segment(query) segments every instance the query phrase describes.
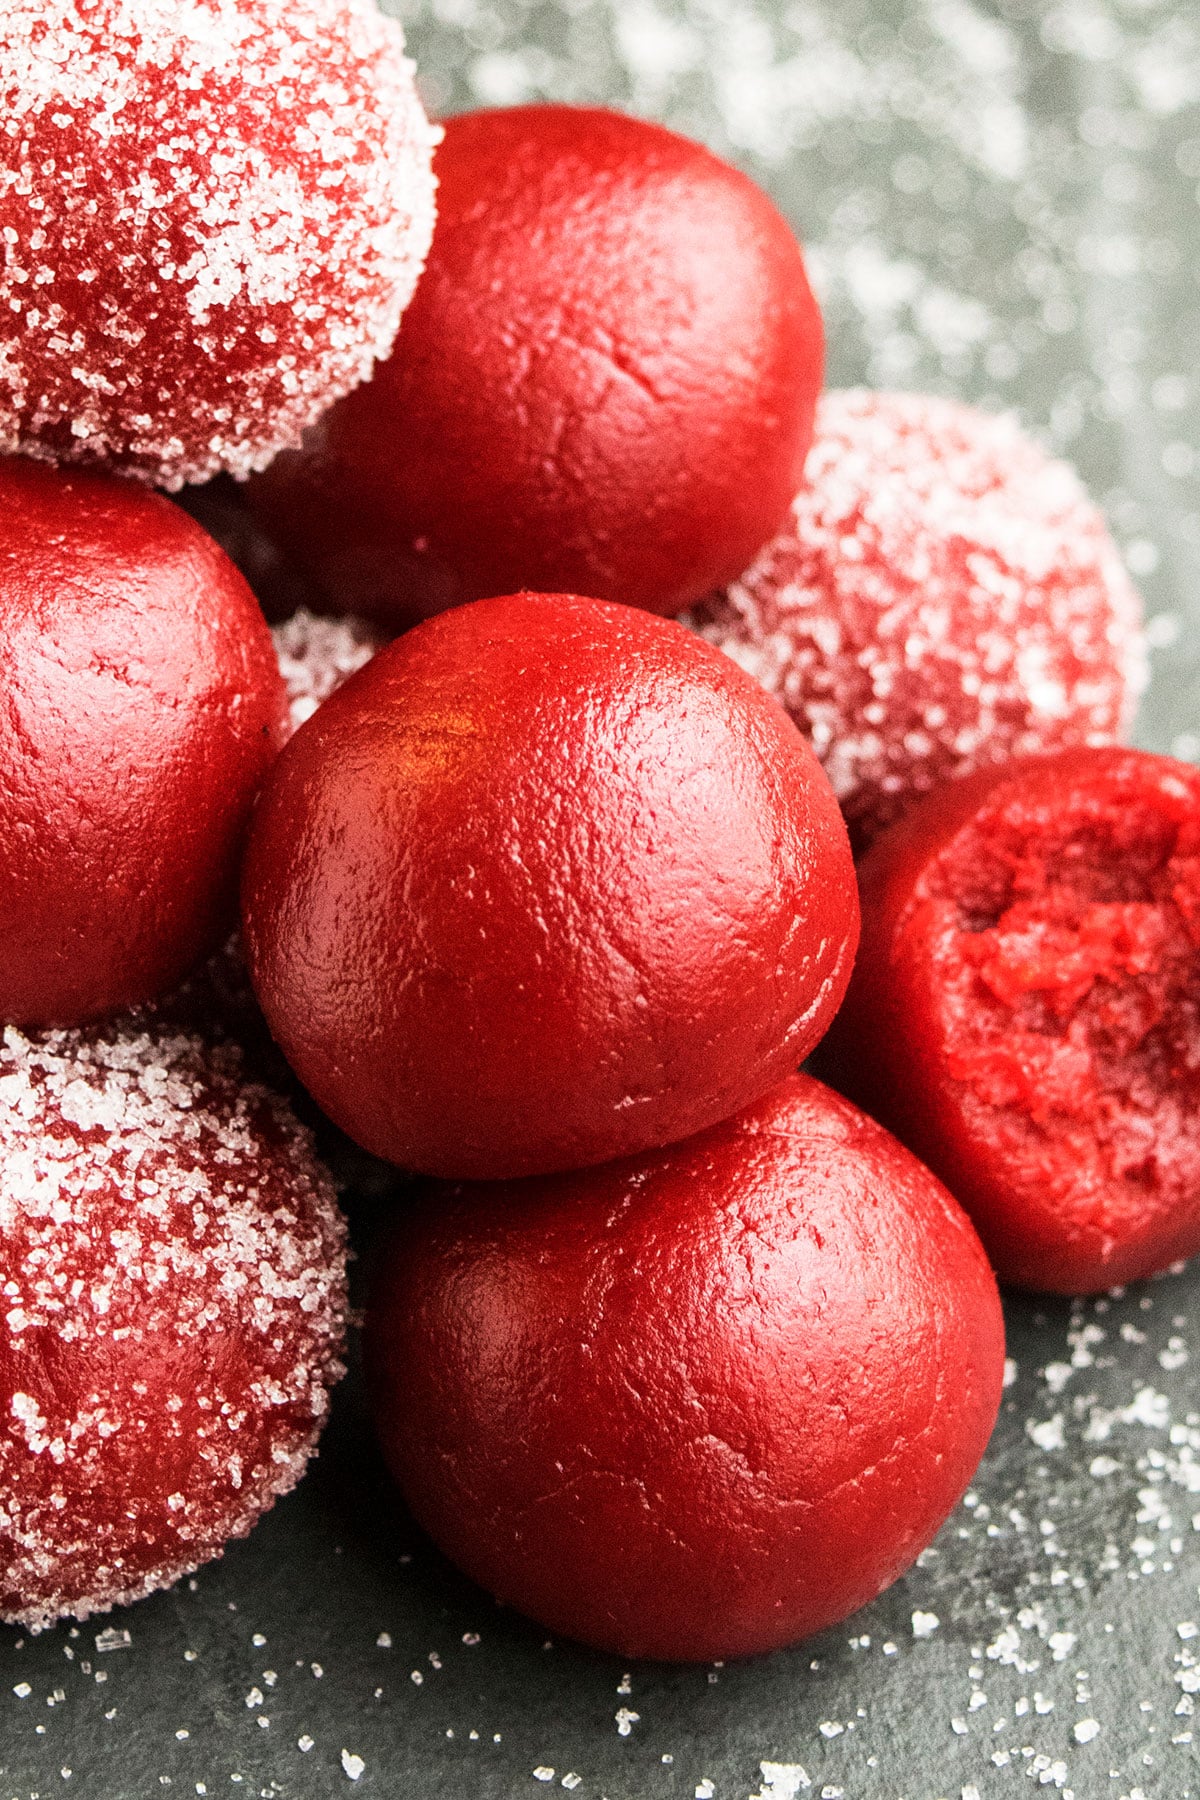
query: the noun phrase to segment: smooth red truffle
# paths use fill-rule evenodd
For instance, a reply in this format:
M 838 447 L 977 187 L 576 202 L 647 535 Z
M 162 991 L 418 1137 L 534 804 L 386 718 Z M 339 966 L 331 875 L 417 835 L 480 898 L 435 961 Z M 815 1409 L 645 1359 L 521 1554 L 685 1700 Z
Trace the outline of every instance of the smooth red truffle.
M 439 214 L 429 261 L 393 354 L 367 386 L 320 421 L 299 453 L 285 455 L 250 489 L 253 505 L 335 610 L 373 613 L 403 625 L 465 600 L 527 588 L 585 593 L 670 614 L 737 574 L 782 521 L 802 475 L 824 359 L 821 320 L 792 231 L 767 197 L 739 171 L 661 126 L 599 109 L 543 104 L 453 117 L 435 158 Z
M 241 476 L 262 466 L 387 354 L 421 268 L 432 229 L 431 131 L 416 96 L 400 26 L 363 0 L 203 0 L 18 0 L 0 12 L 0 196 L 4 225 L 0 299 L 0 450 L 103 463 L 171 488 L 225 469 Z
M 478 602 L 429 621 L 377 653 L 292 739 L 266 783 L 252 828 L 243 881 L 243 930 L 251 975 L 272 1030 L 296 1072 L 334 1121 L 368 1150 L 426 1174 L 487 1179 L 583 1166 L 685 1136 L 726 1116 L 794 1068 L 823 1034 L 850 977 L 858 909 L 848 839 L 827 781 L 785 713 L 729 661 L 679 625 L 636 610 L 570 596 L 525 594 Z
M 1003 1282 L 1064 1293 L 1093 1291 L 1146 1276 L 1200 1250 L 1200 770 L 1165 758 L 1113 748 L 1075 750 L 982 773 L 940 791 L 879 840 L 862 864 L 863 938 L 858 966 L 825 1063 L 837 1082 L 887 1123 L 936 1171 L 973 1217 Z
M 236 915 L 237 872 L 248 816 L 263 774 L 282 741 L 287 706 L 268 628 L 244 580 L 200 528 L 163 498 L 111 478 L 61 472 L 15 458 L 0 461 L 0 804 L 0 1021 L 71 1025 L 164 992 L 228 932 Z
M 708 601 L 695 616 L 701 631 L 765 683 L 811 740 L 840 799 L 857 849 L 933 787 L 982 766 L 1078 744 L 1120 739 L 1144 679 L 1138 600 L 1102 518 L 1068 465 L 1049 459 L 1011 420 L 920 394 L 828 393 L 818 407 L 816 438 L 789 524 L 727 592 Z
M 303 1473 L 327 1409 L 327 1388 L 339 1375 L 346 1300 L 344 1231 L 329 1179 L 285 1104 L 266 1090 L 244 1084 L 235 1053 L 133 1018 L 113 1026 L 25 1036 L 10 1026 L 0 1041 L 0 1256 L 5 1276 L 0 1323 L 0 1617 L 37 1628 L 64 1614 L 80 1618 L 168 1585 L 247 1530 Z
M 449 1556 L 491 1591 L 552 1629 L 623 1655 L 706 1661 L 770 1650 L 829 1626 L 873 1598 L 910 1565 L 962 1494 L 980 1459 L 999 1408 L 1005 1340 L 995 1283 L 971 1224 L 929 1172 L 874 1122 L 814 1080 L 796 1075 L 735 1118 L 686 1143 L 584 1173 L 521 1183 L 433 1188 L 403 1220 L 381 1261 L 368 1314 L 368 1351 L 380 1443 L 416 1517 Z

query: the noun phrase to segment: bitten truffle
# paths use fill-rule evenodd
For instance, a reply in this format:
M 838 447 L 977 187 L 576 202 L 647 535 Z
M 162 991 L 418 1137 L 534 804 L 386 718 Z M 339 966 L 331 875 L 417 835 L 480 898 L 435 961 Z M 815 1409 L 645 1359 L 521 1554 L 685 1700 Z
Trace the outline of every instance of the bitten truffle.
M 1003 1377 L 1004 1331 L 994 1279 L 969 1221 L 929 1172 L 871 1119 L 811 1079 L 796 1075 L 732 1120 L 675 1147 L 579 1174 L 514 1184 L 431 1188 L 402 1221 L 381 1259 L 368 1312 L 367 1344 L 376 1422 L 385 1455 L 416 1517 L 454 1561 L 492 1592 L 553 1630 L 628 1657 L 711 1660 L 772 1650 L 843 1619 L 902 1573 L 930 1540 L 971 1479 L 996 1417 Z
M 428 248 L 433 219 L 432 132 L 417 100 L 399 26 L 368 0 L 197 0 L 184 7 L 170 0 L 13 0 L 0 14 L 0 198 L 4 224 L 0 298 L 0 449 L 119 468 L 171 489 L 225 469 L 241 477 L 262 466 L 387 354 Z
M 399 627 L 463 601 L 525 588 L 583 593 L 671 614 L 738 573 L 783 521 L 802 474 L 823 367 L 822 325 L 793 233 L 770 199 L 740 172 L 664 127 L 599 109 L 540 104 L 453 117 L 435 158 L 439 215 L 428 264 L 392 355 L 369 382 L 250 487 L 250 500 L 283 549 L 322 586 L 330 610 L 372 613 Z
M 823 1034 L 848 981 L 857 933 L 857 897 L 847 836 L 826 778 L 786 714 L 729 660 L 677 624 L 628 607 L 562 595 L 519 595 L 478 602 L 428 621 L 379 652 L 292 738 L 268 780 L 255 814 L 243 877 L 244 941 L 252 979 L 273 1033 L 300 1078 L 334 1121 L 368 1150 L 423 1173 L 484 1179 L 582 1166 L 685 1136 L 723 1118 L 794 1068 Z
M 331 1184 L 286 1105 L 265 1089 L 244 1084 L 236 1053 L 134 1018 L 103 1028 L 24 1035 L 10 1026 L 0 1040 L 0 1246 L 5 1295 L 0 1324 L 0 1617 L 37 1628 L 64 1614 L 80 1618 L 168 1585 L 239 1537 L 301 1476 L 327 1410 L 327 1389 L 338 1376 L 345 1312 L 344 1232 Z
M 826 394 L 818 409 L 816 438 L 789 523 L 735 584 L 697 610 L 698 627 L 775 693 L 810 739 L 840 799 L 857 849 L 939 783 L 1010 757 L 1120 738 L 1144 681 L 1139 602 L 1101 516 L 1067 465 L 1049 459 L 1013 422 L 941 398 L 856 392 Z
M 863 944 L 847 1002 L 821 1058 L 835 1081 L 899 1133 L 933 1168 L 972 1215 L 1002 1281 L 1064 1293 L 1095 1291 L 1148 1275 L 1200 1250 L 1200 770 L 1136 750 L 1094 748 L 1014 763 L 939 790 L 878 841 L 861 865 Z
M 284 739 L 286 701 L 269 631 L 244 580 L 200 528 L 164 498 L 110 477 L 62 471 L 17 458 L 0 458 L 0 902 L 0 1022 L 67 1025 L 114 1012 L 165 991 L 229 932 L 235 919 L 238 869 L 248 816 L 263 775 Z

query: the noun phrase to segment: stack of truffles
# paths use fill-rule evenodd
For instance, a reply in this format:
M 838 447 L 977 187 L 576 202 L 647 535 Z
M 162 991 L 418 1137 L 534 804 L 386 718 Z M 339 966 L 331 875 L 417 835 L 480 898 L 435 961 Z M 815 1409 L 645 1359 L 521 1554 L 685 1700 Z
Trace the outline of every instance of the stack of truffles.
M 0 1614 L 34 1627 L 138 1598 L 217 1554 L 302 1475 L 344 1351 L 346 1229 L 300 1108 L 406 1172 L 367 1297 L 367 1357 L 379 1442 L 415 1516 L 461 1568 L 551 1629 L 630 1656 L 715 1659 L 778 1647 L 848 1615 L 910 1566 L 969 1484 L 999 1407 L 1005 1341 L 996 1280 L 1072 1294 L 1142 1277 L 1200 1248 L 1200 772 L 1121 745 L 1142 680 L 1138 603 L 1097 509 L 1014 424 L 942 397 L 822 391 L 823 327 L 793 232 L 740 172 L 665 128 L 603 110 L 536 105 L 427 123 L 398 28 L 364 0 L 25 0 L 0 18 L 0 633 Z

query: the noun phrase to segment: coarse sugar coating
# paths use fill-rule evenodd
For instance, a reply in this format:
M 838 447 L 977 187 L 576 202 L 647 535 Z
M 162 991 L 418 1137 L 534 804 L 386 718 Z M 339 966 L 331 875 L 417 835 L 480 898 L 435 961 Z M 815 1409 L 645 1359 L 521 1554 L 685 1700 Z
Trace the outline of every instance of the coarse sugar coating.
M 4 1275 L 0 1338 L 0 1616 L 37 1628 L 66 1613 L 78 1618 L 149 1593 L 220 1553 L 301 1477 L 327 1410 L 327 1389 L 339 1376 L 345 1312 L 344 1229 L 330 1182 L 286 1105 L 266 1089 L 244 1083 L 237 1052 L 132 1016 L 110 1027 L 25 1035 L 10 1026 L 0 1041 L 0 1254 Z
M 0 448 L 61 459 L 99 461 L 172 489 L 224 469 L 243 477 L 266 463 L 387 354 L 423 264 L 433 223 L 432 147 L 436 139 L 416 95 L 400 27 L 363 0 L 131 0 L 11 0 L 0 18 L 0 205 L 4 239 L 0 297 Z
M 838 796 L 858 849 L 920 796 L 944 781 L 1010 757 L 1120 738 L 1144 681 L 1140 604 L 1099 511 L 1066 463 L 1051 460 L 1013 421 L 932 396 L 848 391 L 823 396 L 805 480 L 786 529 L 765 548 L 742 579 L 704 604 L 693 622 L 778 697 L 811 741 Z
M 271 628 L 288 700 L 290 727 L 292 733 L 318 710 L 321 704 L 372 658 L 389 636 L 379 626 L 354 616 L 324 617 L 301 607 L 289 618 Z

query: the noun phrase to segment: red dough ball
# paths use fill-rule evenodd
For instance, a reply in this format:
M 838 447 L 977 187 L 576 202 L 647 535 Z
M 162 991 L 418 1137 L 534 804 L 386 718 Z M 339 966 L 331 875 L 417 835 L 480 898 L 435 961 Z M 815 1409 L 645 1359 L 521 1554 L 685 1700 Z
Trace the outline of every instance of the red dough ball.
M 308 1136 L 277 1097 L 242 1082 L 234 1052 L 206 1048 L 200 1039 L 128 1019 L 111 1027 L 25 1036 L 10 1026 L 0 1045 L 0 1254 L 5 1278 L 0 1343 L 0 1617 L 37 1628 L 66 1613 L 80 1618 L 168 1585 L 247 1531 L 303 1471 L 327 1410 L 327 1388 L 338 1377 L 345 1312 L 344 1231 L 329 1179 L 311 1152 Z
M 1002 1281 L 1066 1294 L 1098 1290 L 1148 1275 L 1200 1249 L 1200 770 L 1139 751 L 1096 748 L 1011 764 L 939 791 L 877 843 L 861 865 L 864 939 L 850 994 L 828 1046 L 833 1077 L 921 1154 L 971 1213 Z
M 403 625 L 466 600 L 527 588 L 585 593 L 670 614 L 739 572 L 781 522 L 801 478 L 824 361 L 821 321 L 791 229 L 766 196 L 738 171 L 663 127 L 603 110 L 543 104 L 451 118 L 436 158 L 438 221 L 428 264 L 393 355 L 367 386 L 324 418 L 298 454 L 285 455 L 251 489 L 252 503 L 337 610 L 369 612 Z
M 0 16 L 0 183 L 5 239 L 0 292 L 0 448 L 62 459 L 100 461 L 171 488 L 225 469 L 242 476 L 262 467 L 387 354 L 424 259 L 432 229 L 431 131 L 414 90 L 400 26 L 361 0 L 192 0 L 15 0 Z
M 282 741 L 286 704 L 268 629 L 245 582 L 201 529 L 163 498 L 106 477 L 63 473 L 19 459 L 0 459 L 0 868 L 0 1020 L 65 1025 L 111 1012 L 167 989 L 229 930 L 235 916 L 237 871 L 247 820 L 261 777 Z
M 1050 460 L 1011 420 L 924 395 L 828 393 L 818 408 L 816 439 L 789 524 L 730 590 L 706 603 L 694 622 L 782 701 L 816 749 L 843 807 L 858 849 L 923 794 L 949 779 L 1011 757 L 1120 738 L 1143 680 L 1139 603 L 1102 518 L 1067 465 Z
M 857 930 L 857 898 L 846 832 L 822 771 L 785 714 L 727 659 L 673 622 L 576 596 L 524 594 L 475 603 L 428 622 L 381 651 L 294 736 L 269 778 L 255 815 L 242 884 L 246 959 L 271 1029 L 298 1075 L 337 1124 L 367 1149 L 424 1173 L 482 1179 L 584 1166 L 685 1136 L 726 1116 L 798 1065 L 827 1027 L 849 978 Z
M 368 1314 L 368 1353 L 381 1446 L 418 1520 L 453 1560 L 490 1590 L 552 1629 L 622 1655 L 705 1661 L 771 1650 L 841 1620 L 897 1578 L 930 1540 L 973 1476 L 999 1409 L 1005 1342 L 996 1285 L 971 1225 L 934 1178 L 882 1128 L 815 1081 L 796 1075 L 734 1119 L 678 1146 L 573 1176 L 435 1190 L 406 1215 L 381 1264 Z

